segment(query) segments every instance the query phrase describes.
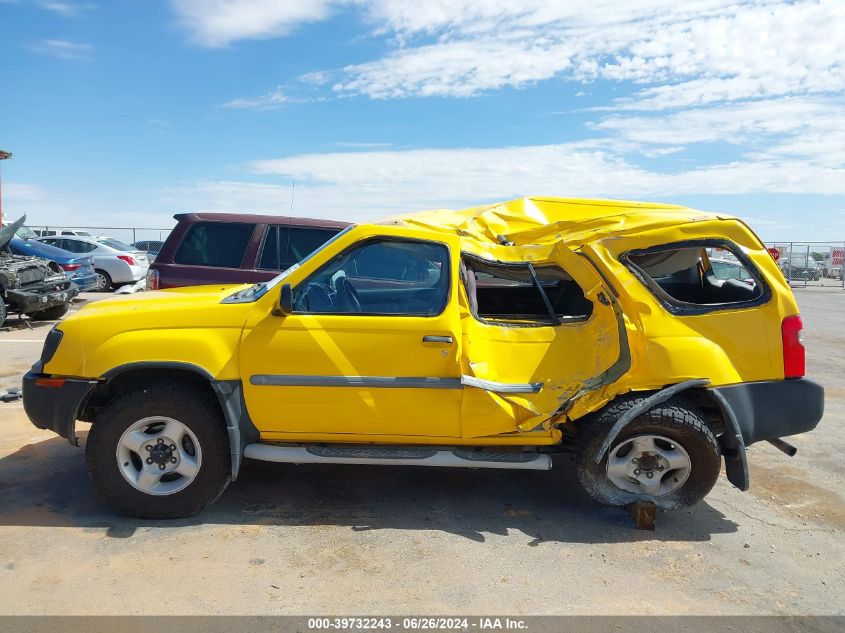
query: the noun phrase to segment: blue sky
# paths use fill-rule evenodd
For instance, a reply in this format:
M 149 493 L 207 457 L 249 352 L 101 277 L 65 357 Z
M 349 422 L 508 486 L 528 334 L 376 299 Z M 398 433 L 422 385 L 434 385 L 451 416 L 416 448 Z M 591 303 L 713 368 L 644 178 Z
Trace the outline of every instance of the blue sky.
M 0 60 L 0 147 L 15 154 L 3 164 L 4 214 L 13 218 L 26 211 L 31 224 L 171 226 L 173 214 L 193 210 L 287 213 L 295 180 L 294 214 L 360 220 L 416 209 L 465 206 L 526 195 L 605 197 L 670 201 L 744 216 L 765 239 L 845 239 L 845 16 L 842 1 L 711 0 L 683 3 L 666 0 L 484 0 L 296 0 L 178 0 L 166 1 L 0 0 L 0 30 L 5 48 Z

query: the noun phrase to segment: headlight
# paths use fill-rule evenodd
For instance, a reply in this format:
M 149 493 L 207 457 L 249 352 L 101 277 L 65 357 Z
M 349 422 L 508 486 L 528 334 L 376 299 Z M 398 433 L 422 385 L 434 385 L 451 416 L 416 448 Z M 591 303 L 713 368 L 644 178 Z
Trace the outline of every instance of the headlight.
M 55 354 L 63 338 L 63 332 L 57 329 L 57 324 L 51 330 L 46 337 L 42 351 L 40 360 L 42 367 L 48 363 L 49 363 Z

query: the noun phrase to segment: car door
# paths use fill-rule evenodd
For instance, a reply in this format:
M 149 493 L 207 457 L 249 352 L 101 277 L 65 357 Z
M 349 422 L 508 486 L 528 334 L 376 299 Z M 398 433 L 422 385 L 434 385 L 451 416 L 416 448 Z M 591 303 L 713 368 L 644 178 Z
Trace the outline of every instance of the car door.
M 421 231 L 395 227 L 358 227 L 332 241 L 290 276 L 294 297 L 294 313 L 279 318 L 258 307 L 242 338 L 240 361 L 247 409 L 265 439 L 284 438 L 293 434 L 422 436 L 447 438 L 460 436 L 460 326 L 456 288 L 457 282 L 458 238 L 421 232 L 435 237 L 419 238 Z
M 464 257 L 462 269 L 463 325 L 462 366 L 465 387 L 462 405 L 462 436 L 472 438 L 507 433 L 535 432 L 549 434 L 549 419 L 568 411 L 574 403 L 618 378 L 627 367 L 627 347 L 622 314 L 610 290 L 588 262 L 563 245 L 556 245 L 547 256 L 538 258 L 532 253 L 532 261 L 493 262 L 470 255 Z

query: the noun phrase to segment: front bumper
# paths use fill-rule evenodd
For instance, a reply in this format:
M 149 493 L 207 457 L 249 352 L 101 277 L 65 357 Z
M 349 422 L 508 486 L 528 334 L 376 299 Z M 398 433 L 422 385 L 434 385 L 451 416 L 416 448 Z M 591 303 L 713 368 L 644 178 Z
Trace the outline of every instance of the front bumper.
M 780 438 L 810 431 L 816 428 L 823 415 L 824 409 L 824 390 L 822 386 L 806 378 L 772 381 L 754 382 L 714 388 L 723 398 L 732 411 L 746 446 L 761 441 Z
M 75 379 L 55 379 L 40 373 L 40 362 L 23 377 L 23 403 L 25 411 L 30 420 L 37 428 L 50 430 L 67 439 L 73 444 L 77 444 L 75 433 L 75 423 L 80 410 L 97 383 L 97 380 Z M 64 380 L 61 384 L 55 383 L 45 383 L 43 379 Z
M 11 289 L 6 291 L 7 300 L 11 307 L 12 311 L 22 314 L 30 314 L 64 304 L 78 295 L 79 287 L 73 283 L 69 283 L 67 288 L 62 290 L 15 290 Z

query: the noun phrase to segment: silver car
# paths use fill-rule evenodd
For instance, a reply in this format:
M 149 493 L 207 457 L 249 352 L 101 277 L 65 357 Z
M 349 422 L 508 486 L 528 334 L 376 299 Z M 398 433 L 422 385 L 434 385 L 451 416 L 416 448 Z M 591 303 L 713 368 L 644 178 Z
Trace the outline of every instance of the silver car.
M 95 271 L 98 276 L 96 290 L 104 291 L 127 284 L 135 283 L 145 278 L 149 263 L 146 253 L 116 240 L 108 238 L 96 238 L 77 236 L 51 236 L 39 238 L 39 241 L 56 246 L 70 252 L 88 255 L 93 258 Z

